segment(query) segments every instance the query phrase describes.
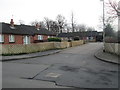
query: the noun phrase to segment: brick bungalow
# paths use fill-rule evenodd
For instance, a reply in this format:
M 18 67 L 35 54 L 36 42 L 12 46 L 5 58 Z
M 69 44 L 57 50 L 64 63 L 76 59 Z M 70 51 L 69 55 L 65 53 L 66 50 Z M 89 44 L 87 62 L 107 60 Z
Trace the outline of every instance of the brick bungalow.
M 4 44 L 2 45 L 7 44 L 25 44 L 36 43 L 40 42 L 47 41 L 47 40 L 49 37 L 53 37 L 57 35 L 56 34 L 47 30 L 47 29 L 39 27 L 41 26 L 37 24 L 35 25 L 37 26 L 22 25 L 14 25 L 13 19 L 12 18 L 10 24 L 4 23 L 0 23 L 0 44 Z
M 64 40 L 74 40 L 75 37 L 77 37 L 81 40 L 94 41 L 99 41 L 97 40 L 102 39 L 102 32 L 99 32 L 99 33 L 96 31 L 86 31 L 84 32 L 76 32 L 62 33 L 58 34 L 58 37 L 60 37 Z M 99 36 L 99 34 L 100 34 L 100 35 Z

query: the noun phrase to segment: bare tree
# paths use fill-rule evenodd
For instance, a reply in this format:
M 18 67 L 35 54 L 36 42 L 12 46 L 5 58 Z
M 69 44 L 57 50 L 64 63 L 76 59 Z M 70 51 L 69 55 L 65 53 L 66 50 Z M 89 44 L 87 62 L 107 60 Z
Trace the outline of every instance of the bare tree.
M 65 17 L 60 14 L 58 14 L 56 18 L 59 28 L 59 32 L 62 33 L 63 29 L 65 28 L 66 22 Z
M 71 32 L 71 26 L 69 25 L 72 25 L 67 23 L 66 26 L 66 30 L 67 34 L 69 32 Z
M 82 24 L 78 24 L 75 28 L 77 29 L 77 32 L 81 32 L 86 31 L 87 28 L 86 25 Z
M 105 15 L 104 22 L 105 27 L 107 24 L 112 24 L 114 22 L 115 18 L 116 17 L 112 17 L 109 15 Z M 103 23 L 103 18 L 102 15 L 99 19 L 100 23 Z M 100 25 L 99 27 L 102 29 L 103 27 Z
M 34 22 L 33 20 L 30 24 L 33 26 L 34 26 L 38 23 L 39 23 L 36 19 Z
M 38 24 L 39 24 L 41 28 L 46 28 L 45 23 L 43 21 L 39 21 Z
M 94 31 L 96 30 L 92 27 L 87 27 L 87 31 Z
M 50 31 L 50 23 L 51 25 L 50 21 L 52 20 L 48 19 L 50 18 L 44 17 L 44 21 L 47 29 Z
M 19 24 L 22 25 L 24 24 L 24 21 L 23 20 L 19 20 Z
M 117 15 L 119 10 L 118 9 L 118 2 L 115 0 L 108 0 L 108 2 L 105 2 L 105 7 L 104 7 L 106 11 L 104 18 L 104 24 L 105 26 L 109 24 L 113 24 L 115 20 L 118 16 L 119 15 Z M 103 22 L 103 17 L 100 17 L 100 22 Z M 101 26 L 100 24 L 100 27 L 101 28 L 104 28 L 102 27 Z
M 118 12 L 118 2 L 115 0 L 109 0 L 108 6 L 110 10 L 108 13 L 115 17 L 117 16 Z
M 59 32 L 59 27 L 56 21 L 51 20 L 49 23 L 50 27 L 50 31 L 51 31 L 58 34 Z
M 107 14 L 106 20 L 107 24 L 106 25 L 113 22 L 118 16 L 119 11 L 120 9 L 118 7 L 118 2 L 115 0 L 109 0 L 107 4 L 106 2 L 106 5 L 108 9 L 107 13 L 108 15 Z
M 31 24 L 32 26 L 36 26 L 36 24 L 39 24 L 41 28 L 46 28 L 44 22 L 43 21 L 39 21 L 35 20 L 36 21 L 32 21 Z

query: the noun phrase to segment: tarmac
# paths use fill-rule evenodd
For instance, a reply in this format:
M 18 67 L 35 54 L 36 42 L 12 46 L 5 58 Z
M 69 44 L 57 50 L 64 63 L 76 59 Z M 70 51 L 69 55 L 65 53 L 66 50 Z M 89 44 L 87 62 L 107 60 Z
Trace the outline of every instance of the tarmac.
M 3 58 L 0 60 L 0 61 L 4 62 L 5 61 L 9 61 L 16 60 L 25 59 L 39 57 L 50 55 L 58 53 L 62 51 L 63 50 L 48 50 L 50 51 L 39 52 L 28 54 L 19 55 L 5 56 L 0 56 L 1 57 Z M 115 64 L 120 64 L 119 60 L 120 56 L 105 52 L 104 53 L 102 49 L 101 49 L 97 51 L 94 55 L 97 59 L 107 62 Z

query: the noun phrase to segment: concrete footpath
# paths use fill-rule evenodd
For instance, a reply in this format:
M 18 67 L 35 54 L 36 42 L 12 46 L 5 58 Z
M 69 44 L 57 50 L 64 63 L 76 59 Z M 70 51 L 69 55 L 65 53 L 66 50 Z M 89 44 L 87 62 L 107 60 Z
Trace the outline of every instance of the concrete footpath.
M 3 58 L 1 59 L 0 60 L 0 61 L 4 62 L 5 61 L 15 60 L 24 59 L 32 58 L 45 56 L 50 55 L 57 53 L 58 53 L 62 50 L 50 50 L 48 51 L 40 52 L 28 54 L 18 55 L 5 56 L 0 56 L 1 57 Z
M 99 59 L 99 60 L 103 60 L 104 61 L 116 64 L 120 64 L 119 60 L 120 56 L 115 55 L 110 53 L 105 52 L 104 53 L 102 49 L 98 50 L 95 54 L 95 57 Z

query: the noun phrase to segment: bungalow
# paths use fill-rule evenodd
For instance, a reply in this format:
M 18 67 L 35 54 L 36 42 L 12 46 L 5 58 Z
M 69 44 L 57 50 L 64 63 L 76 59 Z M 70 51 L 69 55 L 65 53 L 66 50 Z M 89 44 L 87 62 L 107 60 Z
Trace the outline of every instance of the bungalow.
M 13 19 L 12 18 L 10 24 L 4 23 L 0 23 L 0 44 L 26 44 L 35 43 L 43 41 L 48 41 L 46 40 L 50 37 L 56 36 L 56 34 L 47 30 L 47 29 L 39 27 L 41 26 L 37 24 L 35 25 L 37 26 L 22 25 L 14 25 Z
M 97 31 L 88 31 L 84 32 L 76 32 L 62 33 L 58 34 L 58 37 L 60 37 L 64 40 L 74 40 L 75 37 L 77 37 L 81 40 L 94 41 L 98 40 L 97 39 L 98 33 Z

